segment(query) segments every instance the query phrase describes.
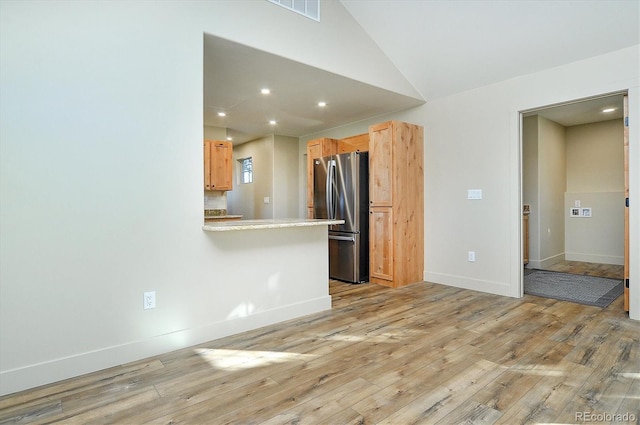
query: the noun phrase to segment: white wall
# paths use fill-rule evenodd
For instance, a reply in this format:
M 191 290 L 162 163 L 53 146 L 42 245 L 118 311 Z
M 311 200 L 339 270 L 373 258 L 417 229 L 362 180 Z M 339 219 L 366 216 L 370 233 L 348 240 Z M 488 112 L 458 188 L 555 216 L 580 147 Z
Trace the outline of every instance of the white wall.
M 552 264 L 564 259 L 565 245 L 565 227 L 564 196 L 567 181 L 565 128 L 559 124 L 539 116 L 539 149 L 538 172 L 539 184 L 539 206 L 540 256 L 539 260 L 544 264 Z
M 203 132 L 203 32 L 268 49 L 274 45 L 283 56 L 314 55 L 314 60 L 342 67 L 353 65 L 351 73 L 376 74 L 352 54 L 362 46 L 363 34 L 338 1 L 323 3 L 323 22 L 310 24 L 303 17 L 266 2 L 227 1 L 205 2 L 173 1 L 153 2 L 1 1 L 0 6 L 0 151 L 0 264 L 0 394 L 107 367 L 326 308 L 329 288 L 318 290 L 313 281 L 326 278 L 321 232 L 305 242 L 290 232 L 272 237 L 283 241 L 266 255 L 250 252 L 242 256 L 245 244 L 203 232 L 202 148 Z M 157 290 L 157 310 L 142 310 L 142 294 L 146 290 Z M 314 250 L 319 256 L 316 270 L 301 270 L 296 266 Z M 253 304 L 249 317 L 241 318 L 235 312 Z M 263 247 L 270 237 L 256 234 L 254 243 Z M 383 58 L 382 74 L 397 73 Z M 353 43 L 343 43 L 344 31 L 353 35 Z M 277 267 L 290 272 L 277 274 Z M 305 33 L 309 38 L 290 36 Z
M 567 192 L 564 201 L 566 229 L 566 236 L 565 255 L 567 260 L 620 265 L 624 265 L 624 191 L 609 191 L 605 192 Z M 575 204 L 575 200 L 579 200 L 582 207 L 587 207 L 591 209 L 591 217 L 569 217 L 569 211 Z
M 545 268 L 564 259 L 565 243 L 565 228 L 564 197 L 566 186 L 566 155 L 565 128 L 560 125 L 541 116 L 534 116 L 523 119 L 523 167 L 522 171 L 523 179 L 523 203 L 531 204 L 531 212 L 529 220 L 530 250 L 528 267 L 535 268 Z
M 243 215 L 243 219 L 297 218 L 299 198 L 298 193 L 299 171 L 298 160 L 298 139 L 286 136 L 274 135 L 268 135 L 261 138 L 235 146 L 233 151 L 234 165 L 234 187 L 232 191 L 226 192 L 228 214 Z M 239 182 L 240 171 L 238 159 L 251 157 L 253 162 L 253 183 L 243 184 Z M 269 197 L 269 203 L 264 203 L 265 197 Z
M 623 124 L 622 119 L 618 119 L 568 127 L 566 131 L 567 159 L 567 192 L 619 192 L 624 190 L 623 143 Z
M 538 135 L 539 131 L 538 120 L 538 115 L 527 117 L 523 119 L 522 135 L 522 203 L 530 205 L 529 225 L 529 258 L 530 262 L 540 261 L 540 222 L 539 191 L 539 172 Z
M 442 283 L 516 296 L 520 295 L 522 276 L 520 236 L 521 201 L 520 172 L 521 153 L 519 142 L 521 128 L 519 112 L 571 100 L 629 89 L 632 102 L 631 116 L 638 113 L 639 45 L 605 55 L 528 75 L 427 103 L 422 111 L 426 142 L 425 163 L 425 263 L 427 279 Z M 638 152 L 640 145 L 638 130 L 632 122 L 630 131 L 633 178 L 640 166 Z M 640 250 L 638 236 L 632 236 L 632 282 L 638 282 Z M 465 190 L 471 187 L 484 188 L 485 199 L 475 205 L 464 199 Z M 640 318 L 640 287 L 631 286 L 632 318 Z M 638 216 L 640 209 L 632 209 L 631 236 L 640 234 Z M 469 246 L 474 246 L 478 257 L 476 263 L 466 263 L 465 253 Z M 477 217 L 472 226 L 464 224 L 471 210 L 477 210 Z M 639 197 L 637 182 L 631 196 Z
M 227 209 L 229 214 L 238 215 L 243 215 L 243 219 L 267 219 L 274 218 L 273 205 L 270 200 L 273 196 L 274 156 L 274 138 L 272 134 L 258 139 L 238 145 L 233 148 L 234 183 L 233 190 L 227 192 Z M 240 173 L 238 159 L 252 157 L 253 173 L 253 182 L 244 184 L 239 182 Z M 270 199 L 269 203 L 264 203 L 265 196 Z
M 623 265 L 624 261 L 624 178 L 623 155 L 623 123 L 621 119 L 568 127 L 566 131 L 567 155 L 567 189 L 565 205 L 566 237 L 566 259 L 571 260 Z M 571 218 L 568 213 L 569 208 L 575 206 L 575 201 L 580 201 L 580 206 L 591 208 L 592 214 L 591 218 Z
M 273 182 L 273 204 L 274 218 L 295 218 L 299 217 L 298 212 L 299 197 L 298 190 L 298 186 L 300 179 L 298 156 L 298 138 L 288 137 L 289 136 L 274 135 Z
M 322 136 L 338 138 L 367 131 L 368 125 L 390 119 L 397 119 L 424 125 L 425 131 L 425 280 L 465 288 L 512 296 L 522 296 L 521 210 L 522 206 L 521 179 L 520 112 L 602 94 L 629 90 L 630 116 L 640 116 L 640 45 L 626 49 L 427 102 L 422 106 L 406 111 L 356 123 L 327 132 L 307 136 L 300 141 L 301 154 L 307 140 Z M 631 258 L 630 317 L 640 320 L 640 222 L 640 207 L 630 207 L 631 223 Z M 640 137 L 638 123 L 630 119 L 630 198 L 640 199 Z M 483 201 L 467 201 L 466 194 L 469 188 L 483 188 Z M 477 251 L 476 263 L 467 262 L 467 250 Z

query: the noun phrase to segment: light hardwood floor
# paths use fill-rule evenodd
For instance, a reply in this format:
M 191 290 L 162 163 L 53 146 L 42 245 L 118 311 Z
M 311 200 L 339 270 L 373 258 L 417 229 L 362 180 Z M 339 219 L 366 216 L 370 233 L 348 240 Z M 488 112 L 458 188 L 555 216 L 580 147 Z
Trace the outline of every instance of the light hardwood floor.
M 334 306 L 332 310 L 218 340 L 198 346 L 0 398 L 0 423 L 237 424 L 460 424 L 582 423 L 577 415 L 635 415 L 634 424 L 640 414 L 640 322 L 629 320 L 620 297 L 605 309 L 531 296 L 515 299 L 420 282 L 396 290 L 372 284 L 352 285 L 333 281 L 329 284 Z
M 624 265 L 619 265 L 603 264 L 583 262 L 573 261 L 562 261 L 547 268 L 546 270 L 575 274 L 585 275 L 599 277 L 619 279 L 624 279 Z

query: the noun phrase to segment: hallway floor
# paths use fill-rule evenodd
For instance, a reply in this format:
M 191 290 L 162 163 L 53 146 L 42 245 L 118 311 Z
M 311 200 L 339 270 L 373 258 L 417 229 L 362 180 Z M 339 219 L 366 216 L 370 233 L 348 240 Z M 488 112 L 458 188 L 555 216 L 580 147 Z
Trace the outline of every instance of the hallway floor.
M 544 269 L 545 270 L 575 274 L 607 278 L 622 279 L 624 278 L 624 266 L 620 265 L 603 264 L 572 261 L 562 261 Z

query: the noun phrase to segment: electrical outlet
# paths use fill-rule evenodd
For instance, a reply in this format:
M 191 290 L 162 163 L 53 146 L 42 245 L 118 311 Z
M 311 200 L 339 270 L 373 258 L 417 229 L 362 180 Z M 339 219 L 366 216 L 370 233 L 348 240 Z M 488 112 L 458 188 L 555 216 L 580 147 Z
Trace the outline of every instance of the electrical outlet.
M 145 292 L 143 298 L 143 308 L 146 309 L 151 309 L 156 308 L 156 293 L 155 291 L 151 291 L 149 292 Z
M 473 251 L 468 251 L 468 261 L 471 262 L 475 262 L 476 260 L 476 253 Z

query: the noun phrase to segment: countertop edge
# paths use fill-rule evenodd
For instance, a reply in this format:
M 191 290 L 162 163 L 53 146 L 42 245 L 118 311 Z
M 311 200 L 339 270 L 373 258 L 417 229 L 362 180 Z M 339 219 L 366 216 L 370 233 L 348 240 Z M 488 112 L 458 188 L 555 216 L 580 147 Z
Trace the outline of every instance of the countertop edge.
M 213 232 L 235 231 L 244 230 L 254 230 L 269 229 L 284 228 L 301 227 L 324 226 L 339 224 L 343 224 L 344 220 L 303 219 L 290 219 L 292 220 L 281 219 L 267 220 L 247 220 L 244 223 L 242 220 L 217 222 L 207 223 L 202 226 L 202 231 Z

